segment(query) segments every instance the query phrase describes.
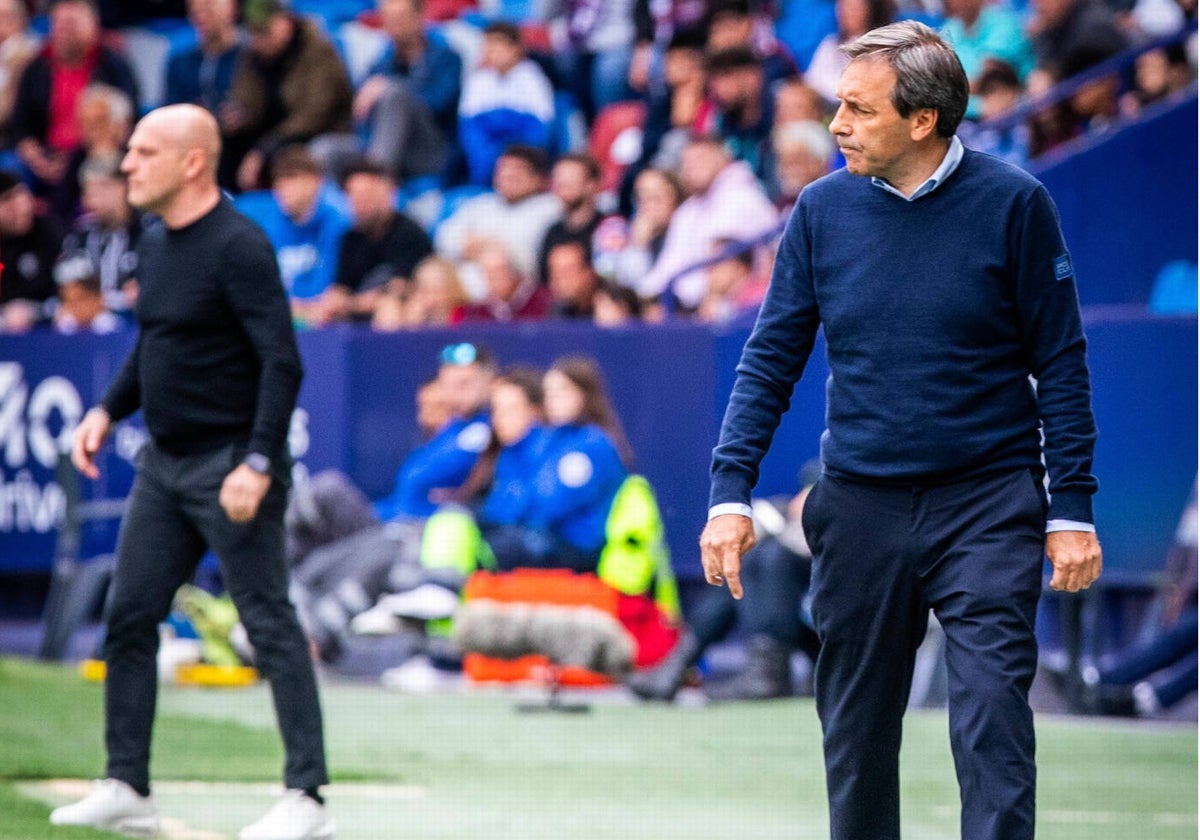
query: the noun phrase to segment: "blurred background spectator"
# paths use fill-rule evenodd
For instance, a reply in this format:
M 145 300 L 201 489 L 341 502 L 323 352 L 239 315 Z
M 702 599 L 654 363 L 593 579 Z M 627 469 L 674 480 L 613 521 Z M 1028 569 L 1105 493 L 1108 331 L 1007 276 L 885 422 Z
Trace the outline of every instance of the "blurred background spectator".
M 349 226 L 347 215 L 323 190 L 324 174 L 322 166 L 303 145 L 290 145 L 281 148 L 272 158 L 270 167 L 272 204 L 258 219 L 275 250 L 282 280 L 291 301 L 294 315 L 305 322 L 333 281 L 342 238 Z
M 5 266 L 0 291 L 0 332 L 25 332 L 44 319 L 44 303 L 56 297 L 57 289 L 53 276 L 53 268 L 61 249 L 62 233 L 58 223 L 46 214 L 37 211 L 31 190 L 14 174 L 0 170 L 0 251 Z
M 429 237 L 421 227 L 404 213 L 396 209 L 397 185 L 389 167 L 367 158 L 358 158 L 344 166 L 342 185 L 351 212 L 352 228 L 343 235 L 334 282 L 309 312 L 310 320 L 317 325 L 337 320 L 371 320 L 380 302 L 389 294 L 405 297 L 415 266 L 434 251 Z
M 197 43 L 194 48 L 180 51 L 170 57 L 166 70 L 164 104 L 188 103 L 200 105 L 216 114 L 227 99 L 232 83 L 235 69 L 244 49 L 236 25 L 238 9 L 236 0 L 187 0 L 188 19 L 195 32 Z
M 78 172 L 81 186 L 83 214 L 74 224 L 63 241 L 63 255 L 87 255 L 102 293 L 104 305 L 110 310 L 121 315 L 130 314 L 138 295 L 137 277 L 138 261 L 136 247 L 143 228 L 142 214 L 127 203 L 127 186 L 124 174 L 120 170 L 118 157 L 86 160 Z
M 597 203 L 601 187 L 601 171 L 598 162 L 588 154 L 565 154 L 555 163 L 551 172 L 550 191 L 559 200 L 563 216 L 547 229 L 540 248 L 538 264 L 538 276 L 544 282 L 548 279 L 547 264 L 549 252 L 557 245 L 569 242 L 582 243 L 590 250 L 594 234 L 602 219 Z
M 79 100 L 89 84 L 101 82 L 123 91 L 136 105 L 138 96 L 133 74 L 125 59 L 115 50 L 102 43 L 97 9 L 91 0 L 57 0 L 49 11 L 50 28 L 46 46 L 24 68 L 10 119 L 11 140 L 30 175 L 36 193 L 42 195 L 50 192 L 69 176 L 69 161 L 84 139 L 79 117 Z
M 634 49 L 635 27 L 632 15 L 634 0 L 548 0 L 545 12 L 557 70 L 587 121 L 591 123 L 599 112 L 612 103 L 630 98 L 633 92 L 628 83 L 629 71 Z
M 837 105 L 836 87 L 842 71 L 848 62 L 846 57 L 838 50 L 840 46 L 869 31 L 892 22 L 895 18 L 896 11 L 893 0 L 835 0 L 836 31 L 829 34 L 818 44 L 810 63 L 804 73 L 805 81 L 819 93 L 830 106 Z
M 484 283 L 484 293 L 481 300 L 466 307 L 463 314 L 463 321 L 505 322 L 543 319 L 547 315 L 550 305 L 550 290 L 530 272 L 524 272 L 504 245 L 497 242 L 486 242 L 478 251 L 475 263 Z
M 778 213 L 747 164 L 733 159 L 720 138 L 703 134 L 692 139 L 685 148 L 680 169 L 680 180 L 688 196 L 672 216 L 661 253 L 648 273 L 640 279 L 638 291 L 643 298 L 655 298 L 670 292 L 683 310 L 694 310 L 704 297 L 707 283 L 704 271 L 694 267 L 713 254 L 714 243 L 723 238 L 747 242 L 770 233 L 778 223 Z
M 460 140 L 466 156 L 470 184 L 485 185 L 492 182 L 494 168 L 503 151 L 515 143 L 549 151 L 555 107 L 554 95 L 550 82 L 539 66 L 527 57 L 520 33 L 516 26 L 503 22 L 490 24 L 484 29 L 481 62 L 466 78 L 459 108 Z
M 27 10 L 22 0 L 0 0 L 0 149 L 7 149 L 12 144 L 8 134 L 8 126 L 15 103 L 19 84 L 24 69 L 37 53 L 40 47 L 40 39 L 29 30 Z
M 424 3 L 420 0 L 379 0 L 378 11 L 381 24 L 390 42 L 355 95 L 353 106 L 356 121 L 367 126 L 367 150 L 372 157 L 389 165 L 401 180 L 444 173 L 451 180 L 463 165 L 458 139 L 457 115 L 462 81 L 462 59 L 439 32 L 426 30 L 423 20 Z
M 54 274 L 58 289 L 58 306 L 53 317 L 53 327 L 58 333 L 69 334 L 79 333 L 108 334 L 124 328 L 125 322 L 108 308 L 96 266 L 89 255 L 85 253 L 67 254 L 55 265 Z
M 486 242 L 492 241 L 504 244 L 523 275 L 535 275 L 538 253 L 547 231 L 562 216 L 562 206 L 558 199 L 547 191 L 548 156 L 543 150 L 530 146 L 516 145 L 507 147 L 497 161 L 492 178 L 493 190 L 466 200 L 437 229 L 434 240 L 438 253 L 456 262 L 473 262 Z M 478 286 L 467 290 L 476 294 L 480 291 Z
M 337 51 L 315 22 L 294 13 L 280 0 L 247 0 L 242 14 L 250 35 L 248 49 L 237 64 L 227 101 L 218 110 L 225 143 L 222 155 L 223 185 L 244 190 L 258 189 L 267 182 L 266 164 L 277 150 L 287 144 L 324 140 L 318 155 L 326 165 L 339 153 L 355 149 L 351 111 L 353 93 L 346 70 Z

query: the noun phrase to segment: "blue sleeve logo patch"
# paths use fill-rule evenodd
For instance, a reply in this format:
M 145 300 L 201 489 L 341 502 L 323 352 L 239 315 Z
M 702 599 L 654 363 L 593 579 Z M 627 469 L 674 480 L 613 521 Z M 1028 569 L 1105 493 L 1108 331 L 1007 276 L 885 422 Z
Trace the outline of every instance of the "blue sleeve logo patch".
M 1054 259 L 1054 264 L 1055 280 L 1060 281 L 1072 276 L 1073 272 L 1069 255 L 1064 254 Z

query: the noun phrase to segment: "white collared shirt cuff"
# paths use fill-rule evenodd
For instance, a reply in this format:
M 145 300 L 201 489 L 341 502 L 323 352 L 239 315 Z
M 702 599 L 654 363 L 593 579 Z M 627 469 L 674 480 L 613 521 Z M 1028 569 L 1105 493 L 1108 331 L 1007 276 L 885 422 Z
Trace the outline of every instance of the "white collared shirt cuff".
M 1097 532 L 1095 526 L 1091 523 L 1062 519 L 1056 519 L 1052 520 L 1048 520 L 1046 526 L 1046 533 L 1050 533 L 1062 531 L 1075 531 L 1093 533 Z
M 708 510 L 708 521 L 718 516 L 732 514 L 742 515 L 748 518 L 753 518 L 753 511 L 750 505 L 741 503 L 724 503 L 715 505 Z

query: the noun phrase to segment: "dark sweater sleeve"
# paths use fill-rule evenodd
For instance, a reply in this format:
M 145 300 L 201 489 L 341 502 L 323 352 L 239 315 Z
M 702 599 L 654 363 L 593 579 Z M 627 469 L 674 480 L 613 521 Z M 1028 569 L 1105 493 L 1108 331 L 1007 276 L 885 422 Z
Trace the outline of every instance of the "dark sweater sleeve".
M 129 416 L 141 407 L 141 394 L 139 370 L 139 363 L 142 340 L 140 334 L 134 346 L 116 377 L 110 385 L 100 404 L 109 416 L 111 422 L 115 423 Z
M 247 451 L 265 454 L 274 460 L 283 453 L 303 373 L 288 303 L 282 284 L 275 255 L 265 235 L 256 229 L 231 237 L 223 263 L 222 283 L 228 300 L 261 366 L 254 420 Z
M 768 291 L 756 323 L 739 362 L 736 379 L 722 425 L 718 446 L 714 449 L 711 476 L 710 506 L 725 503 L 748 503 L 759 476 L 759 465 L 789 404 L 795 383 L 800 378 L 812 350 L 820 320 L 811 270 L 811 250 L 802 201 L 792 215 L 785 232 Z
M 1032 192 L 1010 229 L 1018 233 L 1015 255 L 1016 292 L 1028 367 L 1037 383 L 1038 408 L 1044 435 L 1044 454 L 1050 481 L 1051 502 L 1048 518 L 1092 523 L 1092 498 L 1098 483 L 1091 473 L 1096 430 L 1091 404 L 1090 379 L 1086 361 L 1086 348 L 1071 261 L 1061 233 L 1058 215 L 1046 188 L 1039 186 Z

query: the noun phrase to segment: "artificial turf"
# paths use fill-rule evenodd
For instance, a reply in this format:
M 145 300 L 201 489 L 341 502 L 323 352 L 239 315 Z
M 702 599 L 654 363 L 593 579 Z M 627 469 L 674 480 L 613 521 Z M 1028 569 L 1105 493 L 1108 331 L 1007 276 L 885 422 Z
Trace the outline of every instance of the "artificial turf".
M 406 697 L 363 684 L 327 682 L 322 691 L 333 785 L 327 791 L 343 840 L 372 838 L 578 840 L 722 840 L 827 837 L 819 730 L 811 700 L 796 700 L 687 708 L 598 701 L 588 715 L 518 714 L 512 696 L 494 691 Z M 1197 743 L 1195 727 L 1044 717 L 1039 720 L 1039 840 L 1191 840 L 1197 833 Z M 278 780 L 282 758 L 267 690 L 259 686 L 240 690 L 163 689 L 152 766 L 164 812 L 214 836 L 231 836 L 271 800 L 263 781 Z M 30 779 L 90 778 L 101 772 L 101 691 L 64 668 L 0 659 L 0 840 L 102 836 L 47 828 L 48 796 Z M 957 795 L 943 712 L 921 711 L 907 717 L 902 765 L 905 836 L 922 840 L 957 838 Z M 175 788 L 168 779 L 244 784 Z

